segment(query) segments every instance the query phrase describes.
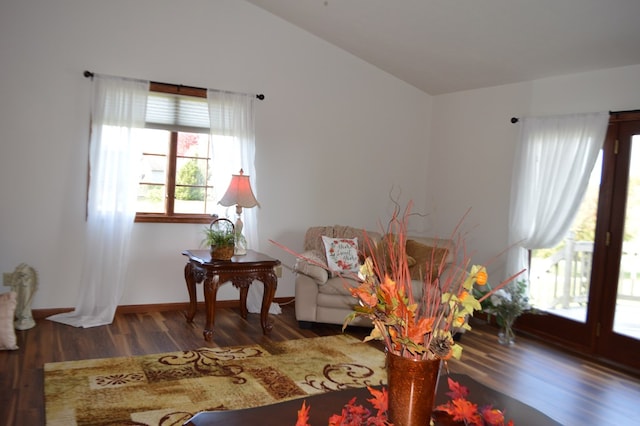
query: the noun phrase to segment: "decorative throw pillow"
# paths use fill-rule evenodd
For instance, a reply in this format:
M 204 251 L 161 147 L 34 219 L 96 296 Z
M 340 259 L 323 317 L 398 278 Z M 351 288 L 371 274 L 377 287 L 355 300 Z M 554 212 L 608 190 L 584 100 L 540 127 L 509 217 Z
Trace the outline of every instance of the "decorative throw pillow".
M 300 255 L 309 260 L 298 258 L 295 265 L 294 270 L 310 277 L 314 279 L 317 284 L 321 285 L 327 282 L 329 274 L 326 268 L 319 265 L 325 264 L 321 253 L 314 250 L 310 250 L 303 253 Z
M 410 239 L 406 241 L 406 248 L 407 254 L 414 258 L 416 263 L 408 269 L 413 280 L 424 280 L 428 272 L 437 275 L 437 270 L 441 264 L 443 258 L 447 256 L 448 252 L 447 248 L 435 247 L 426 245 L 414 240 Z M 432 267 L 434 271 L 430 271 Z
M 6 350 L 4 349 L 13 350 L 18 349 L 14 326 L 14 319 L 16 304 L 16 292 L 9 292 L 7 293 L 0 294 L 0 350 Z
M 381 269 L 380 273 L 385 272 L 392 272 L 394 268 L 392 264 L 391 256 L 392 252 L 394 259 L 401 254 L 398 242 L 395 235 L 389 234 L 385 234 L 374 250 L 374 255 L 377 266 Z M 405 251 L 408 268 L 416 265 L 416 260 Z M 396 258 L 395 262 L 397 262 Z
M 327 264 L 330 270 L 340 272 L 357 272 L 359 268 L 358 247 L 358 238 L 331 238 L 326 236 L 322 236 L 327 260 Z

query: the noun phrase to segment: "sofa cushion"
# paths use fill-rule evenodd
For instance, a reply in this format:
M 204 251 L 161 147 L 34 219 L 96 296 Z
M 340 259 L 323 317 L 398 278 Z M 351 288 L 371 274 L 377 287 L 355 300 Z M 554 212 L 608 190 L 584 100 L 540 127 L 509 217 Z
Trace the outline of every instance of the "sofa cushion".
M 415 259 L 415 264 L 409 268 L 410 274 L 412 279 L 421 281 L 424 280 L 426 272 L 430 270 L 430 268 L 438 268 L 444 258 L 448 256 L 448 250 L 443 247 L 433 246 L 427 245 L 412 239 L 408 239 L 406 242 L 406 248 L 407 254 Z M 434 274 L 438 271 L 433 270 Z
M 319 306 L 323 308 L 339 309 L 343 310 L 343 317 L 339 320 L 343 321 L 348 316 L 353 307 L 358 304 L 358 300 L 350 295 L 330 295 L 319 293 L 317 301 Z
M 400 252 L 399 244 L 395 235 L 391 234 L 385 234 L 381 239 L 374 251 L 373 256 L 374 257 L 376 266 L 380 269 L 380 275 L 384 272 L 390 273 L 393 272 L 392 253 L 394 257 L 398 256 Z M 407 253 L 405 248 L 406 261 L 409 267 L 413 266 L 417 263 L 415 259 Z
M 0 350 L 14 350 L 18 349 L 14 326 L 14 320 L 16 305 L 16 292 L 8 292 L 6 293 L 0 294 Z
M 318 287 L 318 294 L 333 295 L 342 295 L 351 297 L 353 300 L 352 304 L 356 304 L 356 299 L 350 294 L 349 288 L 356 288 L 361 284 L 356 280 L 343 277 L 336 277 L 332 278 L 329 278 L 324 285 Z
M 337 225 L 331 226 L 317 226 L 308 228 L 306 232 L 303 249 L 304 251 L 313 250 L 320 251 L 324 256 L 324 245 L 322 240 L 322 236 L 337 238 L 358 238 L 359 244 L 359 251 L 365 256 L 370 256 L 370 245 L 374 247 L 380 242 L 381 234 L 377 232 L 364 231 L 363 229 L 349 226 Z M 328 259 L 324 258 L 324 264 L 326 264 Z
M 326 236 L 333 237 L 334 235 L 333 226 L 318 226 L 314 227 L 311 227 L 306 231 L 303 249 L 306 251 L 314 250 L 313 251 L 321 252 L 323 255 L 324 262 L 326 265 L 326 259 L 324 259 L 324 245 L 322 241 L 322 236 Z

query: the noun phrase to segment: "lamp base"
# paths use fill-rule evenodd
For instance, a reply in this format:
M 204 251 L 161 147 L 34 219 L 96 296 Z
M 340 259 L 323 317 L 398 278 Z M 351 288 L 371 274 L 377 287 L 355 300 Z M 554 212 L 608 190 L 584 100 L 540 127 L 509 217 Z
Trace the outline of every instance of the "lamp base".
M 241 233 L 237 233 L 236 235 L 234 247 L 234 255 L 239 256 L 248 254 L 247 253 L 247 243 L 245 238 Z

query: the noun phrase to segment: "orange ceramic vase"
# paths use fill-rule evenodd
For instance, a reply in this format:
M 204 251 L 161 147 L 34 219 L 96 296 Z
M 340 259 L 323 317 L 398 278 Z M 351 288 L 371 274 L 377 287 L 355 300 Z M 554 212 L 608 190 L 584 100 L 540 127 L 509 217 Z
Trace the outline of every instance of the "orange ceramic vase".
M 389 353 L 387 353 L 388 397 L 388 419 L 396 426 L 429 426 L 432 412 L 434 407 L 435 395 L 441 363 L 440 359 L 434 360 L 414 360 Z

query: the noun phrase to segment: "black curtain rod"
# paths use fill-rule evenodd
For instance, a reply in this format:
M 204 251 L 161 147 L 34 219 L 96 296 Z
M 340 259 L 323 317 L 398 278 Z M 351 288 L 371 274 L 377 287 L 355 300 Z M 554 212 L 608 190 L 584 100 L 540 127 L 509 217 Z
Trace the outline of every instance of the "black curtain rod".
M 609 111 L 610 116 L 611 115 L 618 114 L 625 114 L 640 113 L 640 109 L 637 109 L 633 110 L 629 110 L 613 111 Z M 515 123 L 514 124 L 519 122 L 519 118 L 517 117 L 512 117 L 510 120 L 511 123 Z
M 640 109 L 637 109 L 633 110 L 629 110 L 613 111 L 609 111 L 610 115 L 617 114 L 625 114 L 636 113 L 640 113 Z
M 85 70 L 83 74 L 85 78 L 93 78 L 95 74 L 91 71 Z M 263 100 L 265 99 L 265 95 L 263 94 L 256 94 L 255 97 L 259 100 Z M 153 82 L 153 83 L 160 84 L 166 84 L 175 86 L 175 84 L 161 83 L 157 82 Z M 196 87 L 190 86 L 184 86 L 180 85 L 180 87 L 185 87 L 194 88 Z M 196 89 L 200 89 L 202 88 L 198 88 Z

